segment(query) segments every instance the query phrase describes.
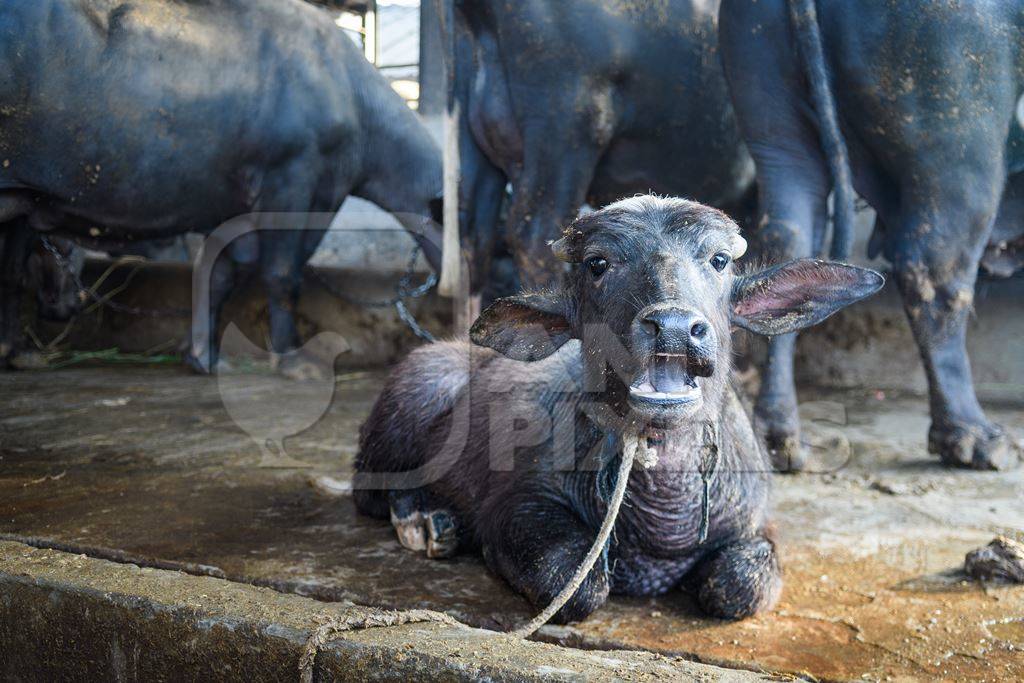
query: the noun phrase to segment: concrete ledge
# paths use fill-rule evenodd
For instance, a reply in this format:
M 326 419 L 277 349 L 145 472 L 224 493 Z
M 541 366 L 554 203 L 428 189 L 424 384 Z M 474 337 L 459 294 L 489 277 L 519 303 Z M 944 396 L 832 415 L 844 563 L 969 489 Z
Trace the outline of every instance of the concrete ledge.
M 236 680 L 243 681 L 299 680 L 298 663 L 310 634 L 329 619 L 374 617 L 381 611 L 342 603 L 326 603 L 225 580 L 121 564 L 9 542 L 0 542 L 0 678 L 7 680 Z M 540 643 L 508 640 L 490 632 L 457 625 L 425 622 L 347 631 L 324 646 L 315 660 L 314 680 L 669 680 L 736 681 L 766 680 L 755 673 L 717 668 L 644 652 L 623 651 L 589 652 Z

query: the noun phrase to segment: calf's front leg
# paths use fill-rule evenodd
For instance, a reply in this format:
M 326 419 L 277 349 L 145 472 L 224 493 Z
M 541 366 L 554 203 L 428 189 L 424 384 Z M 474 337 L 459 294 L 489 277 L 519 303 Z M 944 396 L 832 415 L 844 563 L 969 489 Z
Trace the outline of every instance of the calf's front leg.
M 687 582 L 692 588 L 702 610 L 711 616 L 726 619 L 741 619 L 772 608 L 780 596 L 782 584 L 781 571 L 774 543 L 764 534 L 752 537 L 737 539 L 715 550 L 695 567 Z
M 518 592 L 522 594 L 538 609 L 546 607 L 571 579 L 595 540 L 597 532 L 586 525 L 578 515 L 562 502 L 534 498 L 515 501 L 496 514 L 483 539 L 483 554 L 491 570 L 501 576 Z M 584 619 L 605 602 L 609 591 L 609 582 L 604 563 L 599 561 L 573 596 L 552 618 L 553 623 L 563 624 Z

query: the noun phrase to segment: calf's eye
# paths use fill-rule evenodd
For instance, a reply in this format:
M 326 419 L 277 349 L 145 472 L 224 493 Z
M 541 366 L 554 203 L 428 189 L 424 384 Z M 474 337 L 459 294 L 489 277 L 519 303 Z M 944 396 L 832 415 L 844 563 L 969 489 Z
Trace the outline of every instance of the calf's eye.
M 594 257 L 587 260 L 586 264 L 591 273 L 594 278 L 600 277 L 608 268 L 608 263 L 606 259 L 599 257 Z
M 719 272 L 723 271 L 730 261 L 729 255 L 723 252 L 719 252 L 712 257 L 710 261 L 711 264 L 714 269 Z

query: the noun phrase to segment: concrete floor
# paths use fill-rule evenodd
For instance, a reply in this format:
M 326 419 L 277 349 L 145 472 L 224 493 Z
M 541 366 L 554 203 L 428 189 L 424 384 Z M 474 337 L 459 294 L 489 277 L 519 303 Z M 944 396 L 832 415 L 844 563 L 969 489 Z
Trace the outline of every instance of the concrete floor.
M 377 370 L 340 375 L 334 384 L 298 384 L 260 374 L 212 379 L 195 377 L 175 367 L 98 367 L 0 375 L 0 533 L 96 556 L 174 567 L 253 583 L 324 600 L 348 600 L 365 605 L 442 610 L 475 627 L 508 627 L 532 614 L 526 604 L 472 556 L 437 562 L 401 550 L 387 524 L 356 517 L 347 494 L 330 494 L 310 482 L 347 481 L 359 426 L 383 377 Z M 1003 473 L 947 472 L 925 453 L 926 403 L 922 398 L 859 391 L 802 392 L 806 439 L 822 456 L 818 474 L 776 477 L 774 501 L 786 576 L 784 599 L 773 613 L 734 624 L 704 619 L 682 593 L 652 600 L 616 598 L 581 625 L 545 628 L 544 639 L 582 647 L 650 650 L 728 666 L 826 679 L 911 680 L 1024 680 L 1024 587 L 979 586 L 961 575 L 964 554 L 1000 533 L 1024 536 L 1024 469 Z M 1005 402 L 986 406 L 993 417 L 1024 435 L 1024 403 Z M 308 467 L 286 468 L 276 447 L 282 440 L 288 457 Z

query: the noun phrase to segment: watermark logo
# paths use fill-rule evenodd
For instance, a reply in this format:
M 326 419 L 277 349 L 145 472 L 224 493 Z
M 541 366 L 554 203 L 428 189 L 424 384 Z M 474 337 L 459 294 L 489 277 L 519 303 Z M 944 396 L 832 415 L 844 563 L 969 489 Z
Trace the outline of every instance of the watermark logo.
M 562 472 L 600 469 L 607 464 L 594 432 L 641 429 L 649 419 L 627 407 L 629 401 L 606 402 L 612 377 L 628 389 L 636 371 L 636 358 L 620 334 L 601 322 L 584 324 L 581 337 L 559 353 L 588 355 L 582 372 L 567 371 L 571 361 L 534 361 L 545 365 L 539 371 L 527 364 L 496 357 L 495 352 L 463 342 L 448 342 L 436 354 L 415 356 L 405 368 L 410 376 L 386 390 L 400 393 L 386 397 L 388 414 L 380 415 L 374 453 L 356 475 L 356 488 L 387 490 L 419 488 L 437 481 L 455 468 L 479 466 L 477 450 L 485 449 L 484 466 L 493 472 L 508 472 L 523 467 Z M 267 213 L 241 216 L 220 226 L 205 241 L 193 268 L 193 314 L 190 353 L 193 363 L 218 374 L 218 389 L 229 416 L 258 445 L 262 467 L 299 468 L 313 466 L 287 453 L 286 441 L 314 427 L 328 414 L 335 396 L 334 360 L 352 347 L 342 332 L 322 331 L 300 341 L 295 331 L 295 302 L 303 266 L 319 241 L 334 228 L 335 214 Z M 224 272 L 239 263 L 258 269 L 270 302 L 270 332 L 264 344 L 252 342 L 232 320 L 217 340 L 218 312 L 223 302 Z M 818 401 L 801 405 L 805 447 L 810 453 L 810 472 L 832 473 L 848 464 L 852 454 L 843 430 L 848 418 L 842 403 Z M 440 235 L 439 227 L 421 215 L 398 216 L 401 226 L 341 231 L 354 247 L 393 231 L 415 235 L 421 244 Z M 701 441 L 701 454 L 710 447 L 701 440 L 714 433 L 716 454 L 722 428 L 707 429 L 707 419 L 727 419 L 715 409 L 679 428 L 677 438 Z M 230 372 L 217 365 L 221 345 L 278 372 Z M 415 258 L 402 276 L 397 298 L 383 300 L 404 318 L 403 293 L 422 292 L 435 280 L 419 271 L 422 284 L 413 285 Z M 462 290 L 450 299 L 452 320 L 463 318 L 471 300 L 468 277 L 461 277 Z M 768 459 L 745 457 L 722 466 L 761 469 Z M 698 458 L 661 465 L 696 472 L 701 466 Z M 474 369 L 483 365 L 504 369 L 484 375 L 485 381 L 473 381 Z M 430 336 L 416 323 L 410 327 L 422 337 Z M 651 449 L 661 446 L 654 428 Z
M 318 276 L 324 288 L 352 303 L 383 309 L 390 307 L 421 337 L 433 339 L 429 332 L 420 327 L 406 305 L 408 300 L 423 295 L 437 280 L 432 273 L 423 273 L 418 256 L 426 248 L 440 248 L 429 240 L 440 230 L 430 219 L 414 214 L 392 215 L 399 225 L 372 218 L 364 222 L 350 216 L 349 222 L 363 222 L 358 229 L 338 227 L 335 213 L 255 213 L 239 216 L 220 225 L 204 241 L 193 265 L 191 336 L 189 342 L 189 361 L 199 369 L 218 374 L 218 389 L 229 416 L 260 447 L 260 466 L 285 468 L 312 467 L 287 453 L 285 441 L 319 424 L 330 408 L 335 394 L 335 359 L 352 348 L 343 333 L 323 330 L 302 340 L 297 333 L 296 303 L 306 261 L 326 236 L 335 243 L 335 249 L 362 249 L 371 253 L 376 243 L 408 244 L 410 234 L 417 242 L 396 285 L 395 295 L 363 302 L 334 289 L 329 277 Z M 256 271 L 267 295 L 269 306 L 269 331 L 263 345 L 250 340 L 233 320 L 221 325 L 221 308 L 239 270 Z M 234 368 L 220 355 L 220 348 L 230 348 L 235 359 L 241 358 L 241 368 Z M 453 306 L 459 305 L 460 297 L 454 298 Z

